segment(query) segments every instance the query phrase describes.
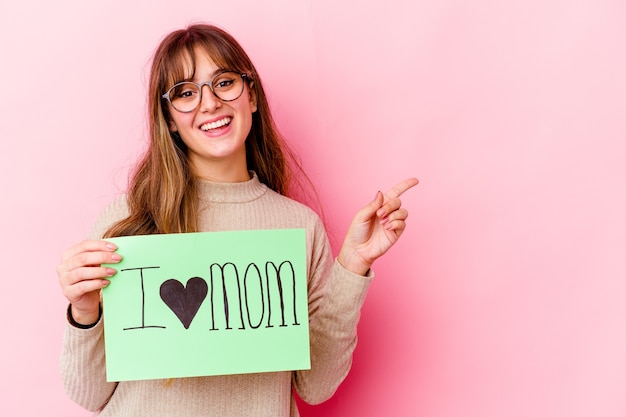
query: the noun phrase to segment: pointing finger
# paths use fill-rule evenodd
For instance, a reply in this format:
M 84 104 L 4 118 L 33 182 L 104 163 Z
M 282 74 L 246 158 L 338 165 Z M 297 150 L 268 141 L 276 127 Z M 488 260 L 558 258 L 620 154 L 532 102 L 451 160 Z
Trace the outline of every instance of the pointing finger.
M 409 178 L 397 184 L 390 189 L 385 195 L 386 199 L 390 199 L 398 197 L 404 193 L 404 192 L 418 184 L 419 180 L 416 178 Z

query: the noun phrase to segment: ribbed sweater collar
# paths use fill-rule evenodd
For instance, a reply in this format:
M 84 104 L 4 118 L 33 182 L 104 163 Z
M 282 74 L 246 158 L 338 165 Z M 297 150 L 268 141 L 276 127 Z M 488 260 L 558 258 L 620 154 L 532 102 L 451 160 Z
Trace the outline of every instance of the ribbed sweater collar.
M 251 171 L 251 179 L 245 182 L 229 183 L 223 183 L 213 182 L 202 179 L 198 180 L 198 193 L 200 201 L 215 203 L 234 203 L 247 202 L 255 200 L 262 196 L 267 190 L 267 186 L 260 182 L 255 172 Z

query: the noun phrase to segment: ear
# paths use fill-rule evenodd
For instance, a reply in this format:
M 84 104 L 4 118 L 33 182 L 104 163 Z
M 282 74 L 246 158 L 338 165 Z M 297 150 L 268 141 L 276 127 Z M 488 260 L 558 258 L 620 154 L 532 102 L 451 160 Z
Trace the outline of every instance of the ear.
M 252 112 L 254 114 L 257 110 L 257 96 L 254 87 L 254 83 L 253 81 L 249 83 L 249 88 L 248 86 L 250 104 Z

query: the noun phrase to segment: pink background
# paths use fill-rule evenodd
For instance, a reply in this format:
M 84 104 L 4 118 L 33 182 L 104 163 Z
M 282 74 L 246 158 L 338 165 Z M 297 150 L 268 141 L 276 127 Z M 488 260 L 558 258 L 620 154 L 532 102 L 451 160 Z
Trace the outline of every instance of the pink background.
M 331 237 L 336 251 L 352 214 L 377 192 L 408 176 L 418 176 L 422 183 L 403 198 L 411 212 L 409 227 L 400 244 L 374 266 L 377 274 L 364 308 L 353 370 L 334 398 L 320 406 L 303 408 L 303 416 L 510 416 L 626 416 L 626 144 L 626 52 L 626 4 L 621 0 L 582 0 L 466 1 L 462 0 L 310 1 L 79 1 L 30 2 L 5 1 L 0 5 L 1 89 L 0 111 L 3 148 L 0 159 L 2 258 L 0 371 L 0 415 L 81 417 L 89 415 L 65 397 L 59 378 L 58 364 L 66 303 L 57 285 L 55 269 L 63 249 L 84 237 L 100 209 L 125 187 L 126 173 L 143 147 L 145 87 L 149 57 L 163 35 L 194 20 L 214 21 L 235 35 L 251 55 L 264 79 L 279 126 L 297 149 L 324 202 Z

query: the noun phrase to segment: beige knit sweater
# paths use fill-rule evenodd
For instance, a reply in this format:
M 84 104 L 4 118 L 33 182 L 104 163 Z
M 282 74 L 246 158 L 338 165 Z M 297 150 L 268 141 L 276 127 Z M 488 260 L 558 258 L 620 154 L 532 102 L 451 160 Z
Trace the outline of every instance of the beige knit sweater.
M 222 183 L 200 182 L 200 231 L 218 231 L 286 228 L 306 228 L 310 338 L 311 348 L 311 369 L 306 371 L 266 373 L 158 380 L 106 382 L 103 327 L 102 319 L 90 329 L 80 329 L 67 324 L 61 358 L 61 372 L 67 393 L 76 403 L 102 417 L 114 416 L 179 417 L 207 416 L 224 417 L 298 416 L 293 390 L 306 402 L 314 404 L 324 401 L 332 395 L 349 371 L 356 342 L 356 329 L 362 304 L 372 275 L 365 277 L 353 274 L 333 260 L 325 230 L 319 218 L 312 210 L 269 189 L 254 175 L 251 180 L 241 183 Z M 120 198 L 104 210 L 94 227 L 91 238 L 100 238 L 108 226 L 127 215 L 127 207 L 124 198 Z

